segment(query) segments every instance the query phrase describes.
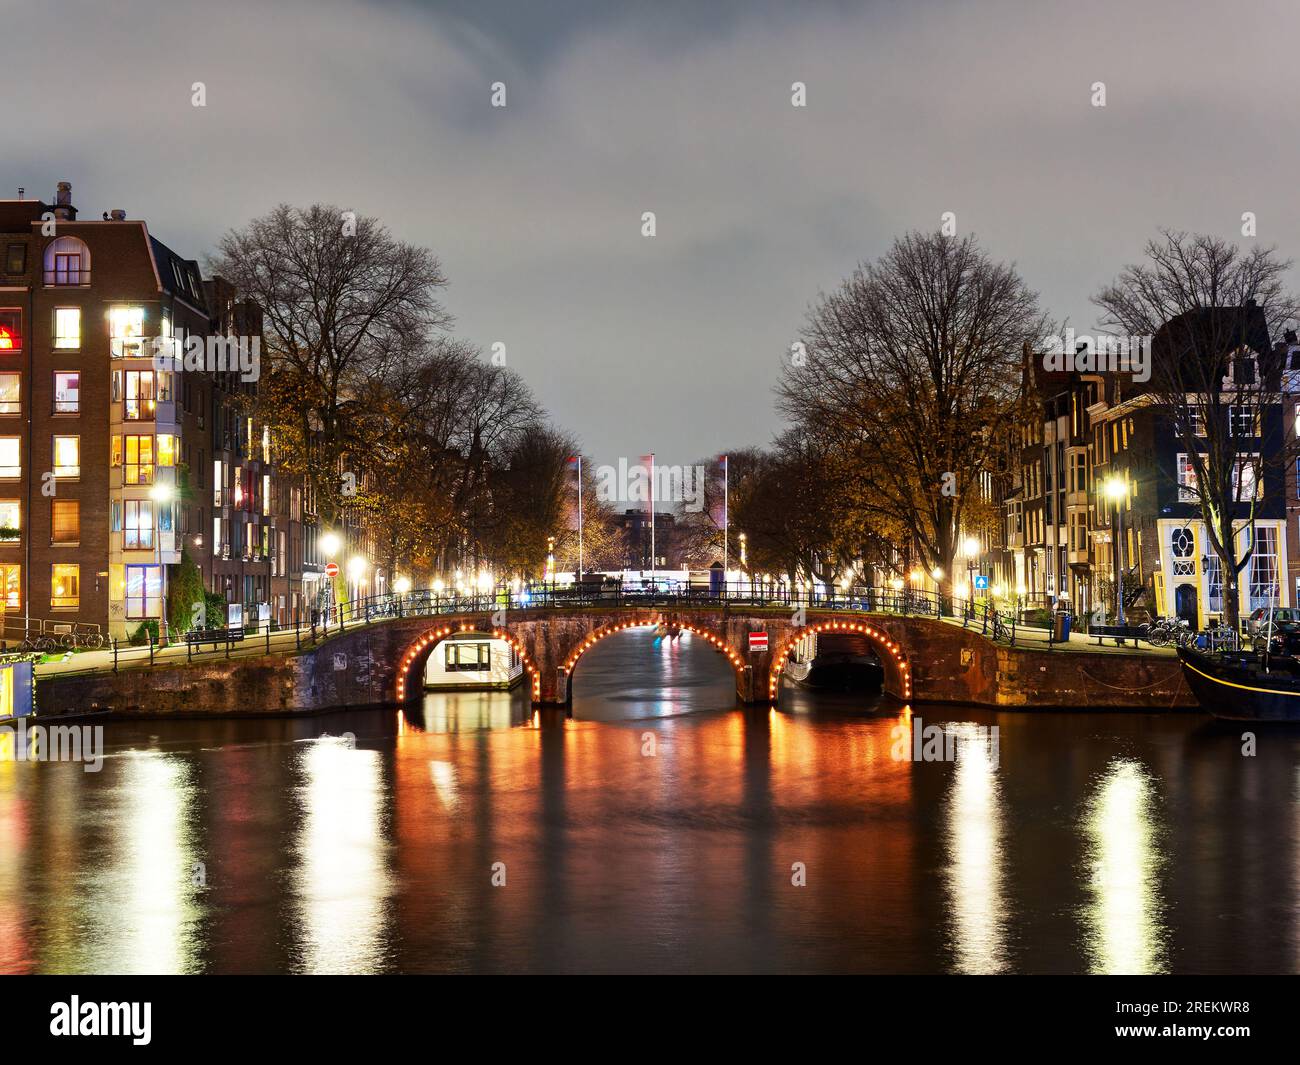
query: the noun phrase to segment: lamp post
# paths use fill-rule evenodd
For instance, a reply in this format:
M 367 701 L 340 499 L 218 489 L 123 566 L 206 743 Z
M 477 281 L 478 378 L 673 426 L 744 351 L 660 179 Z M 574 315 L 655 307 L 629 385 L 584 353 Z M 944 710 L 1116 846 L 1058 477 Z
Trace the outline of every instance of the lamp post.
M 323 609 L 326 627 L 328 626 L 334 605 L 334 579 L 326 575 L 324 584 L 321 590 L 322 594 L 318 594 L 318 609 Z M 340 540 L 337 534 L 331 531 L 327 531 L 319 538 L 318 547 L 327 562 L 332 561 L 338 553 L 340 548 Z
M 1104 489 L 1107 499 L 1114 505 L 1116 514 L 1115 535 L 1116 550 L 1115 555 L 1116 572 L 1115 577 L 1115 596 L 1117 625 L 1124 625 L 1123 582 L 1124 569 L 1123 562 L 1123 512 L 1122 501 L 1127 497 L 1128 491 L 1126 482 L 1117 476 L 1113 476 L 1105 482 Z
M 968 580 L 967 617 L 974 618 L 974 570 L 980 545 L 978 540 L 972 536 L 966 536 L 962 542 L 963 552 L 967 559 Z

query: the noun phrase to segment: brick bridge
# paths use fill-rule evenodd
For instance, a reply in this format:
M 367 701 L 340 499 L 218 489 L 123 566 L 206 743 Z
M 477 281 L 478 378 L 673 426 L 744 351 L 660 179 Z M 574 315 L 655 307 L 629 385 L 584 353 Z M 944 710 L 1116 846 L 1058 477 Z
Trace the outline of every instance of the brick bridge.
M 903 700 L 964 698 L 996 684 L 996 645 L 974 633 L 933 618 L 808 609 L 799 616 L 786 609 L 709 606 L 678 608 L 593 606 L 569 609 L 511 609 L 499 625 L 487 613 L 413 617 L 383 621 L 329 638 L 318 647 L 311 680 L 313 699 L 341 706 L 364 695 L 348 689 L 359 684 L 368 698 L 402 703 L 420 696 L 426 660 L 438 644 L 453 634 L 475 632 L 507 640 L 521 656 L 534 705 L 564 705 L 571 699 L 571 680 L 580 657 L 603 638 L 632 627 L 670 622 L 699 637 L 725 659 L 734 672 L 738 698 L 744 703 L 775 702 L 790 650 L 802 636 L 821 633 L 851 634 L 867 641 L 883 665 L 885 693 Z M 749 637 L 754 631 L 768 634 L 768 650 L 750 652 Z M 966 676 L 955 693 L 947 691 L 947 665 Z

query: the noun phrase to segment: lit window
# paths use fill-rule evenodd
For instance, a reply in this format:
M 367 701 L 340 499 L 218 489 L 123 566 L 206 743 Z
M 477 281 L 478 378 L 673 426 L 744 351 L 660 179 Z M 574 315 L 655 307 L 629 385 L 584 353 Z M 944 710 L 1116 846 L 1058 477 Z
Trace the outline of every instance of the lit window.
M 176 437 L 168 434 L 159 434 L 156 439 L 156 461 L 158 466 L 167 467 L 174 467 L 176 463 Z
M 124 541 L 123 545 L 125 549 L 152 549 L 154 540 L 153 503 L 148 500 L 125 500 Z
M 128 619 L 140 619 L 161 616 L 161 577 L 160 566 L 128 565 L 126 569 L 126 607 Z
M 0 414 L 21 414 L 21 374 L 5 372 L 0 374 Z
M 81 308 L 56 308 L 55 313 L 55 329 L 54 348 L 59 349 L 79 349 L 81 345 Z
M 141 371 L 129 370 L 125 374 L 124 420 L 154 420 L 156 408 L 153 371 Z
M 84 242 L 75 237 L 65 236 L 54 240 L 46 247 L 44 255 L 45 285 L 71 286 L 88 285 L 91 279 L 90 272 L 91 265 L 89 249 Z
M 117 306 L 110 309 L 109 316 L 111 337 L 115 339 L 125 339 L 143 337 L 143 329 L 144 309 L 140 307 Z
M 13 499 L 0 500 L 0 542 L 15 542 L 21 539 L 21 500 Z
M 19 478 L 22 472 L 20 453 L 20 437 L 14 436 L 0 437 L 0 478 L 12 479 Z
M 269 474 L 264 474 L 262 481 L 262 491 L 263 495 L 262 504 L 262 514 L 265 516 L 271 514 L 271 479 Z
M 79 564 L 54 564 L 52 568 L 51 583 L 51 608 L 75 608 L 79 606 Z
M 10 353 L 22 350 L 22 326 L 21 311 L 16 309 L 0 309 L 0 353 Z
M 79 449 L 79 436 L 54 436 L 53 441 L 53 456 L 54 474 L 56 478 L 75 478 L 80 476 Z
M 79 412 L 79 394 L 80 372 L 55 372 L 54 377 L 54 414 L 74 414 Z
M 52 543 L 62 545 L 74 545 L 80 542 L 79 513 L 79 500 L 62 500 L 54 499 L 52 503 Z
M 149 484 L 153 482 L 154 459 L 153 450 L 153 437 L 148 435 L 125 436 L 125 485 Z
M 213 465 L 213 506 L 219 507 L 223 504 L 222 496 L 222 492 L 224 480 L 224 464 L 223 460 L 214 460 Z
M 4 602 L 7 609 L 13 609 L 21 606 L 20 583 L 21 566 L 15 564 L 0 565 L 0 594 L 3 594 Z

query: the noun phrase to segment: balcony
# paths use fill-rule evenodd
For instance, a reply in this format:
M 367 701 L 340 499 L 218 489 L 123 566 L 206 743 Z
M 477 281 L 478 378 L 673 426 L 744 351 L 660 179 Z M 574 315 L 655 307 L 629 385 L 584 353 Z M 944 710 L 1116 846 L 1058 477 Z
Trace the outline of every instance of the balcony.
M 69 287 L 89 287 L 91 283 L 91 271 L 87 269 L 45 269 L 43 280 L 45 286 L 62 288 Z
M 157 337 L 136 336 L 132 337 L 110 337 L 110 354 L 113 359 L 139 358 L 153 360 L 155 354 L 167 354 L 156 345 Z

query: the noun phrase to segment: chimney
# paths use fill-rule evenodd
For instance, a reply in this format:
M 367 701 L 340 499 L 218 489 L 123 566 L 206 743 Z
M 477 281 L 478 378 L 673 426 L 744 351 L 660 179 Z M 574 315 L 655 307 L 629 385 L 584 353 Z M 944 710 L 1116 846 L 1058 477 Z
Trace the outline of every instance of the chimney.
M 54 215 L 57 220 L 73 221 L 76 217 L 76 208 L 72 205 L 71 196 L 71 182 L 62 181 L 57 184 Z
M 122 221 L 126 220 L 126 213 L 124 209 L 113 209 L 110 213 L 111 219 L 114 221 Z

